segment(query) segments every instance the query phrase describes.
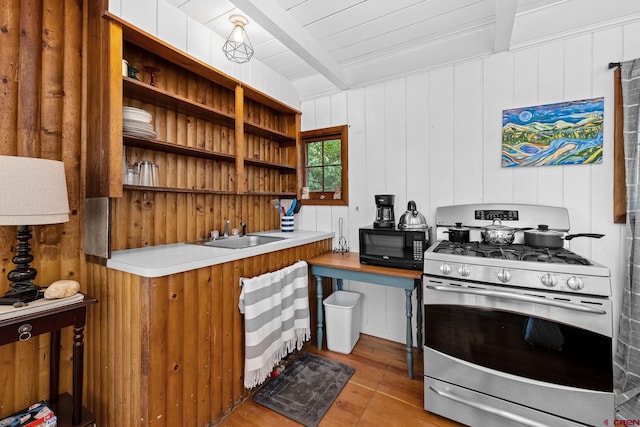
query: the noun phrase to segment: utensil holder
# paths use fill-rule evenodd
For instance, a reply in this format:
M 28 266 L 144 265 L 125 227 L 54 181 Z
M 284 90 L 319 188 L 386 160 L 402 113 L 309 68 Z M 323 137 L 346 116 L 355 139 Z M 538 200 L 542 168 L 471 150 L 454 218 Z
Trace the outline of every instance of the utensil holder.
M 294 216 L 281 216 L 281 231 L 284 232 L 293 232 L 294 230 L 295 224 L 295 220 Z

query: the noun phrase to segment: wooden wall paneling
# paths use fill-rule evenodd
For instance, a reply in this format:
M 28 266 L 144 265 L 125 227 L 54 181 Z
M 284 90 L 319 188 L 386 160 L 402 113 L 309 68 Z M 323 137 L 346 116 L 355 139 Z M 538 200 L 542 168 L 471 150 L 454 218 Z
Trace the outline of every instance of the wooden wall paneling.
M 42 29 L 38 29 L 42 34 L 41 46 L 42 70 L 42 80 L 41 84 L 42 92 L 40 101 L 42 110 L 40 115 L 41 127 L 36 129 L 40 131 L 41 148 L 40 153 L 32 153 L 50 159 L 60 159 L 62 146 L 60 138 L 62 133 L 63 100 L 62 96 L 63 92 L 63 46 L 65 41 L 64 20 L 64 5 L 58 1 L 52 0 L 43 0 L 43 9 L 47 12 L 43 14 Z M 34 113 L 38 115 L 38 109 L 34 108 Z
M 247 276 L 242 268 L 245 260 L 238 260 L 233 263 L 233 269 L 227 285 L 230 291 L 231 300 L 232 326 L 232 338 L 233 336 L 231 352 L 227 346 L 227 352 L 232 354 L 232 363 L 230 377 L 232 384 L 231 397 L 233 406 L 241 402 L 246 393 L 243 382 L 244 376 L 244 332 L 243 317 L 239 311 L 238 304 L 241 288 L 239 284 L 240 278 Z
M 208 397 L 211 401 L 211 406 L 210 419 L 214 419 L 223 412 L 224 405 L 222 389 L 225 372 L 223 370 L 223 333 L 224 329 L 223 320 L 224 316 L 223 309 L 223 265 L 217 265 L 210 268 L 210 274 L 211 294 L 210 305 L 211 321 L 210 326 L 212 335 L 210 340 L 211 362 L 211 376 L 210 391 Z
M 31 246 L 35 258 L 32 264 L 39 272 L 37 283 L 46 285 L 62 277 L 77 279 L 85 290 L 83 263 L 79 248 L 82 204 L 79 167 L 81 146 L 79 123 L 82 99 L 78 77 L 81 73 L 82 21 L 81 6 L 78 2 L 22 1 L 11 0 L 4 3 L 0 15 L 0 75 L 2 75 L 0 97 L 3 107 L 0 112 L 0 154 L 47 158 L 64 161 L 67 178 L 71 218 L 67 224 L 32 228 Z M 13 412 L 37 400 L 48 396 L 49 335 L 42 335 L 33 338 L 28 342 L 3 346 L 0 353 L 0 417 Z M 11 261 L 16 231 L 16 227 L 0 227 L 0 270 L 7 272 L 15 267 Z M 62 336 L 60 390 L 67 391 L 70 387 L 71 348 L 68 344 L 71 332 L 65 328 Z M 8 284 L 5 279 L 0 287 L 1 294 L 7 290 Z M 74 28 L 62 32 L 67 22 Z M 64 75 L 67 70 L 73 77 L 74 81 Z
M 83 3 L 79 1 L 69 1 L 64 4 L 63 22 L 64 34 L 62 61 L 62 92 L 58 94 L 62 99 L 61 107 L 62 117 L 60 140 L 61 148 L 61 155 L 60 159 L 64 162 L 70 208 L 70 222 L 61 226 L 61 268 L 54 280 L 61 278 L 73 279 L 83 283 L 86 276 L 83 248 L 78 243 L 83 242 L 84 236 L 84 212 L 85 174 L 82 162 L 82 144 L 83 138 L 82 127 L 77 124 L 82 121 L 84 109 L 82 105 L 82 79 L 76 78 L 83 73 L 82 56 L 77 52 L 82 52 L 83 34 L 82 25 L 78 25 L 83 20 Z
M 109 350 L 112 354 L 112 360 L 111 364 L 113 375 L 120 380 L 114 384 L 113 397 L 118 396 L 130 391 L 127 388 L 131 382 L 128 377 L 131 362 L 129 340 L 131 331 L 124 332 L 124 326 L 131 323 L 126 321 L 130 316 L 132 309 L 129 305 L 130 301 L 127 294 L 127 290 L 131 287 L 131 276 L 117 272 L 114 276 L 116 281 L 112 282 L 113 288 L 113 299 L 116 303 L 112 305 L 115 330 L 121 331 L 121 333 L 113 334 L 113 343 Z M 125 405 L 116 405 L 114 412 L 115 419 L 124 421 L 128 418 Z
M 148 338 L 142 337 L 148 341 L 148 365 L 148 405 L 149 409 L 147 423 L 157 423 L 161 426 L 165 426 L 168 415 L 168 400 L 175 391 L 169 389 L 168 374 L 170 348 L 167 334 L 170 320 L 169 305 L 169 287 L 167 277 L 145 280 L 149 297 L 149 302 L 150 313 Z M 173 280 L 180 276 L 176 275 Z
M 141 220 L 140 225 L 141 237 L 140 246 L 142 247 L 155 245 L 155 237 L 153 233 L 155 219 L 153 215 L 154 210 L 155 198 L 159 196 L 159 193 L 148 191 L 140 191 L 140 210 Z
M 189 188 L 189 179 L 190 171 L 188 165 L 188 159 L 183 156 L 177 156 L 177 188 Z M 185 114 L 178 113 L 177 116 L 177 140 L 182 145 L 189 145 L 190 126 L 189 122 L 190 118 Z M 183 97 L 187 97 L 188 95 L 186 91 L 187 89 L 185 82 L 176 75 L 176 95 Z
M 185 168 L 187 172 L 186 181 L 186 188 L 192 189 L 199 188 L 197 184 L 198 172 L 197 163 L 197 159 L 190 157 L 185 157 Z M 199 121 L 197 118 L 188 116 L 186 119 L 186 146 L 191 147 L 198 147 L 198 134 L 197 130 Z M 197 98 L 197 81 L 194 77 L 185 75 L 186 97 L 189 99 Z
M 153 245 L 157 245 L 167 241 L 166 230 L 168 213 L 166 199 L 167 201 L 167 193 L 161 192 L 153 193 L 154 198 L 153 209 L 149 213 L 153 220 L 153 228 L 150 230 L 153 237 Z
M 229 408 L 233 407 L 234 398 L 233 394 L 234 390 L 233 384 L 234 378 L 234 374 L 233 370 L 235 353 L 233 347 L 234 340 L 233 335 L 234 328 L 233 323 L 234 316 L 233 311 L 237 306 L 237 302 L 233 298 L 233 271 L 235 267 L 234 263 L 225 263 L 222 267 L 222 299 L 220 308 L 222 313 L 222 333 L 221 346 L 217 351 L 222 351 L 222 364 L 221 368 L 222 380 L 222 387 L 221 391 L 223 408 Z
M 99 405 L 95 403 L 95 391 L 99 382 L 102 373 L 100 359 L 100 354 L 98 350 L 101 346 L 96 344 L 100 340 L 95 338 L 90 341 L 85 342 L 85 365 L 84 363 L 85 380 L 84 399 L 87 403 L 86 407 L 99 408 Z M 87 308 L 87 323 L 85 327 L 85 334 L 87 337 L 99 333 L 100 320 L 101 316 L 97 316 L 96 312 L 100 310 L 104 305 L 100 303 L 91 306 Z M 101 272 L 106 272 L 106 270 L 97 264 L 91 263 L 87 263 L 86 286 L 87 292 L 97 297 L 96 290 L 94 284 L 99 284 L 101 280 L 100 275 Z M 85 382 L 90 372 L 98 372 L 99 378 L 92 378 L 93 384 L 90 386 Z M 95 408 L 92 412 L 96 414 Z
M 103 322 L 100 332 L 100 336 L 102 345 L 101 350 L 104 355 L 102 368 L 104 372 L 104 376 L 102 378 L 105 382 L 102 393 L 98 398 L 107 402 L 116 402 L 117 394 L 119 387 L 123 384 L 119 381 L 110 380 L 115 377 L 115 364 L 123 361 L 124 357 L 120 359 L 116 360 L 117 357 L 115 343 L 116 336 L 115 331 L 119 331 L 119 333 L 126 333 L 116 314 L 118 305 L 124 302 L 116 299 L 117 295 L 115 286 L 109 286 L 101 290 L 101 304 L 106 303 L 104 313 Z M 122 283 L 122 274 L 118 272 L 107 272 L 107 281 L 102 283 L 114 284 L 118 283 Z M 104 408 L 104 412 L 112 416 L 117 414 L 114 406 L 109 406 Z
M 218 188 L 222 190 L 229 190 L 229 182 L 228 178 L 229 170 L 229 164 L 226 162 L 214 162 L 214 163 L 208 183 L 212 188 Z M 212 146 L 211 149 L 216 152 L 222 152 L 222 130 L 220 124 L 214 124 L 210 126 L 211 128 L 211 133 L 210 137 Z
M 39 104 L 41 87 L 40 82 L 42 75 L 42 41 L 41 37 L 42 25 L 42 5 L 35 1 L 30 5 L 22 4 L 19 10 L 20 42 L 18 56 L 19 65 L 17 75 L 19 83 L 17 87 L 18 92 L 17 109 L 17 141 L 18 155 L 32 157 L 38 157 L 40 153 L 40 109 Z
M 0 17 L 4 30 L 0 34 L 0 75 L 7 76 L 0 80 L 1 87 L 0 94 L 0 100 L 3 106 L 0 110 L 0 140 L 4 142 L 0 146 L 0 155 L 15 155 L 17 151 L 17 129 L 16 125 L 18 112 L 18 85 L 20 81 L 18 77 L 20 63 L 16 55 L 20 50 L 20 0 L 8 0 L 0 10 Z M 3 238 L 2 242 L 8 241 Z M 0 227 L 5 229 L 8 227 Z
M 167 316 L 164 331 L 166 335 L 166 359 L 164 369 L 167 378 L 164 393 L 166 393 L 166 404 L 163 420 L 164 425 L 171 426 L 183 424 L 183 411 L 189 407 L 194 396 L 186 397 L 185 392 L 189 385 L 184 374 L 185 360 L 185 355 L 195 349 L 188 347 L 188 336 L 193 332 L 185 327 L 189 323 L 193 309 L 185 309 L 185 294 L 186 288 L 189 284 L 189 277 L 194 272 L 190 272 L 168 277 L 166 283 L 162 283 L 162 287 L 156 287 L 154 291 L 159 292 L 161 296 L 167 299 Z M 159 281 L 157 278 L 154 282 Z
M 192 308 L 197 311 L 197 320 L 193 334 L 199 349 L 193 354 L 196 371 L 195 375 L 196 381 L 195 387 L 196 405 L 194 411 L 196 425 L 204 425 L 212 419 L 211 400 L 213 389 L 210 385 L 213 381 L 212 368 L 213 363 L 212 352 L 212 331 L 210 327 L 212 323 L 212 308 L 211 304 L 212 292 L 211 269 L 200 269 L 196 273 L 191 293 L 194 297 L 184 298 L 189 301 L 193 298 Z M 185 366 L 185 376 L 193 375 Z

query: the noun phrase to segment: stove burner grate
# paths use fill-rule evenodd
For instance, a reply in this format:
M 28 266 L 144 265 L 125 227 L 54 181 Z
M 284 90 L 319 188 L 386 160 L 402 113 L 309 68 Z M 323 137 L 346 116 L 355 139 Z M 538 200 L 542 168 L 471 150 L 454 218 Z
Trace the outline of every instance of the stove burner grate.
M 475 241 L 475 242 L 464 243 L 445 241 L 441 241 L 433 251 L 438 253 L 477 257 L 534 262 L 538 262 L 562 264 L 592 265 L 590 261 L 564 248 L 537 248 L 520 244 L 514 244 L 506 246 L 491 245 Z

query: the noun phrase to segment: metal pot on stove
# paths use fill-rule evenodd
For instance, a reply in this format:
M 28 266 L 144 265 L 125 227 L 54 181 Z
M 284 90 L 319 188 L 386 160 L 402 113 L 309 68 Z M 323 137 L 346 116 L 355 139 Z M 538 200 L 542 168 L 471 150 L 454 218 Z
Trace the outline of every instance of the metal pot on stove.
M 540 224 L 537 229 L 525 231 L 524 236 L 524 241 L 525 245 L 537 248 L 562 248 L 564 245 L 564 241 L 579 237 L 601 238 L 605 235 L 601 234 L 589 233 L 569 234 L 566 234 L 562 232 L 554 230 L 550 230 L 546 224 Z
M 481 229 L 481 235 L 482 243 L 500 246 L 504 246 L 512 244 L 515 238 L 515 233 L 519 231 L 530 230 L 532 227 L 514 229 L 514 228 L 503 225 L 500 219 L 494 219 L 491 225 L 483 226 Z
M 452 227 L 447 230 L 443 232 L 449 235 L 448 240 L 452 242 L 463 243 L 468 243 L 470 240 L 470 229 L 467 227 L 463 227 L 461 222 L 456 222 L 456 226 Z

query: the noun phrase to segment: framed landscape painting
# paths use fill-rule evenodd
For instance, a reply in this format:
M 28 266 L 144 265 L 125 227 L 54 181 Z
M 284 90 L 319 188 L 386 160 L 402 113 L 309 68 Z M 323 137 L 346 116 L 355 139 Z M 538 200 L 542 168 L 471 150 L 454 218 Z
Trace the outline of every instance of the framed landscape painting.
M 502 123 L 502 167 L 561 165 L 602 163 L 603 140 L 604 97 L 597 98 L 503 110 Z

